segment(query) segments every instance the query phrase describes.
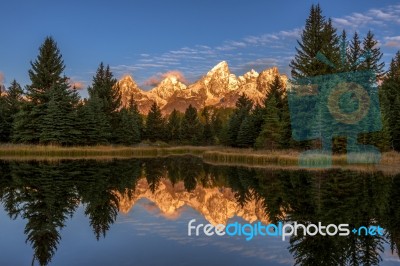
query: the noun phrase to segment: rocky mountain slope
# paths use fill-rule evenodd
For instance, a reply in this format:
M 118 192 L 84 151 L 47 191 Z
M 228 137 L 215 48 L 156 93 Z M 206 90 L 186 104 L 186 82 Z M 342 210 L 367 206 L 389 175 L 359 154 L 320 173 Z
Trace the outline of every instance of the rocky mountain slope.
M 186 86 L 177 77 L 169 76 L 164 79 L 155 87 L 149 91 L 145 91 L 139 88 L 139 87 L 131 76 L 124 76 L 118 83 L 121 89 L 122 95 L 122 101 L 125 106 L 131 97 L 137 102 L 140 112 L 147 114 L 152 104 L 155 102 L 160 106 L 163 113 L 168 114 L 174 109 L 183 112 L 191 104 L 198 109 L 208 106 L 225 107 L 234 107 L 237 100 L 243 93 L 257 103 L 261 104 L 269 88 L 269 85 L 277 75 L 281 77 L 282 81 L 286 86 L 287 78 L 285 75 L 281 75 L 276 67 L 265 70 L 259 73 L 252 69 L 243 75 L 238 77 L 230 72 L 227 62 L 222 61 L 211 69 L 207 74 L 195 82 Z

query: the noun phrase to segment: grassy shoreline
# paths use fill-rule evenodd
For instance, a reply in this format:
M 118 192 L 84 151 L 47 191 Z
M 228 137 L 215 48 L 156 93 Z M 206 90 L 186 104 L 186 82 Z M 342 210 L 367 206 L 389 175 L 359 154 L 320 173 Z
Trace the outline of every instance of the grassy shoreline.
M 202 155 L 209 147 L 196 147 L 188 146 L 166 147 L 148 146 L 140 147 L 114 146 L 74 146 L 70 147 L 54 146 L 50 145 L 46 146 L 42 145 L 20 145 L 6 144 L 4 145 L 0 145 L 0 159 L 5 158 L 31 157 L 35 156 L 42 157 L 55 157 L 72 158 L 101 157 L 116 158 L 145 157 L 151 157 L 173 155 L 183 155 L 187 154 L 194 155 Z
M 244 149 L 238 149 L 215 146 L 177 146 L 169 147 L 147 146 L 125 147 L 127 146 L 82 146 L 72 147 L 29 145 L 4 144 L 0 146 L 0 159 L 7 160 L 49 160 L 72 159 L 95 159 L 104 160 L 118 158 L 143 158 L 169 156 L 176 156 L 189 155 L 201 157 L 207 163 L 222 165 L 240 165 L 252 167 L 261 167 L 298 168 L 298 161 L 299 151 L 289 150 L 279 150 L 275 151 Z M 348 165 L 346 159 L 346 155 L 333 155 L 332 160 L 333 166 L 343 168 L 371 169 L 380 170 L 385 170 L 390 169 L 391 172 L 400 172 L 400 153 L 394 151 L 383 153 L 380 164 L 376 165 Z

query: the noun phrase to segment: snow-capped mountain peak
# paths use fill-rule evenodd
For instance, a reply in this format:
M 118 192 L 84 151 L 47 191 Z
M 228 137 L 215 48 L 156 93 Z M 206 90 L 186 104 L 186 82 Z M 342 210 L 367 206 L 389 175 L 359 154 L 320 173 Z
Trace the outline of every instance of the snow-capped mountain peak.
M 146 115 L 154 102 L 158 104 L 164 114 L 168 114 L 174 109 L 183 112 L 190 104 L 196 108 L 200 109 L 206 106 L 225 107 L 234 107 L 236 101 L 242 93 L 246 95 L 255 102 L 262 104 L 266 94 L 269 91 L 270 85 L 276 76 L 280 77 L 285 86 L 288 78 L 284 75 L 281 75 L 276 67 L 264 70 L 259 73 L 253 69 L 238 77 L 229 71 L 229 67 L 226 61 L 222 61 L 216 65 L 210 70 L 202 78 L 187 86 L 180 81 L 180 77 L 173 75 L 167 75 L 158 84 L 158 85 L 149 91 L 142 91 L 131 76 L 125 76 L 117 83 L 121 90 L 123 106 L 127 104 L 132 97 L 138 105 L 139 111 Z
M 163 79 L 156 87 L 149 91 L 149 94 L 152 94 L 157 96 L 166 101 L 168 101 L 171 96 L 176 92 L 174 91 L 181 91 L 186 89 L 186 85 L 179 81 L 177 76 L 170 75 Z

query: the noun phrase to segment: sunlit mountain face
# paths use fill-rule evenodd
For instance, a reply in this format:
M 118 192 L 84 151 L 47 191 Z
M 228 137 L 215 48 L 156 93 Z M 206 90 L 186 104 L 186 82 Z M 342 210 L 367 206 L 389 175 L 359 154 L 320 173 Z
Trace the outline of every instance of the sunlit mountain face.
M 231 73 L 227 62 L 222 61 L 205 74 L 202 78 L 191 84 L 186 84 L 182 75 L 178 72 L 174 71 L 166 73 L 161 81 L 153 83 L 154 87 L 148 91 L 141 90 L 134 79 L 128 75 L 119 80 L 117 84 L 121 91 L 122 95 L 122 101 L 125 106 L 132 97 L 138 105 L 139 109 L 143 114 L 147 114 L 151 106 L 154 102 L 158 104 L 164 114 L 169 114 L 175 109 L 183 113 L 190 104 L 198 109 L 204 108 L 205 106 L 224 107 L 228 107 L 233 108 L 238 98 L 243 94 L 250 98 L 255 103 L 262 104 L 273 80 L 276 76 L 280 77 L 284 85 L 286 85 L 287 79 L 286 75 L 280 73 L 276 67 L 263 70 L 259 73 L 252 69 L 241 76 L 237 76 Z
M 89 160 L 35 161 L 0 161 L 0 187 L 2 234 L 0 245 L 3 251 L 0 261 L 4 265 L 37 263 L 59 265 L 97 263 L 108 265 L 112 263 L 150 265 L 189 262 L 194 265 L 212 264 L 218 259 L 225 265 L 249 262 L 253 265 L 283 265 L 321 263 L 325 265 L 340 263 L 348 263 L 393 265 L 399 262 L 398 255 L 400 210 L 400 175 L 386 176 L 380 172 L 356 172 L 338 169 L 321 171 L 255 169 L 239 167 L 210 165 L 195 157 L 161 158 L 99 161 Z M 247 242 L 244 237 L 225 237 L 187 236 L 188 222 L 195 218 L 198 223 L 225 224 L 234 222 L 266 224 L 284 222 L 319 223 L 347 223 L 351 226 L 379 225 L 386 230 L 384 236 L 360 236 L 350 235 L 345 237 L 293 236 L 284 241 L 275 237 L 257 237 Z

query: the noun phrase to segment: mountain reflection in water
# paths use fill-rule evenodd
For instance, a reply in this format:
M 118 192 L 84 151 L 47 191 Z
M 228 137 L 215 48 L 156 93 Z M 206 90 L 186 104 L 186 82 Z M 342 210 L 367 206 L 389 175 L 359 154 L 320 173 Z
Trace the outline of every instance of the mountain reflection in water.
M 107 233 L 120 230 L 118 220 L 130 216 L 138 205 L 158 210 L 157 214 L 150 217 L 140 225 L 148 243 L 151 247 L 144 261 L 137 262 L 133 256 L 126 264 L 155 265 L 159 259 L 151 255 L 157 251 L 165 248 L 159 239 L 153 241 L 148 232 L 153 223 L 165 219 L 175 221 L 180 229 L 174 233 L 186 245 L 185 249 L 197 248 L 195 243 L 204 241 L 204 245 L 220 243 L 219 247 L 229 246 L 233 249 L 239 245 L 244 249 L 249 248 L 247 252 L 216 253 L 214 248 L 202 248 L 204 262 L 181 254 L 182 250 L 170 250 L 181 264 L 201 265 L 205 263 L 213 265 L 221 262 L 220 256 L 229 258 L 222 262 L 236 265 L 250 255 L 251 241 L 226 237 L 220 239 L 187 237 L 187 223 L 197 212 L 206 223 L 223 224 L 239 219 L 244 222 L 260 221 L 266 224 L 271 223 L 294 221 L 301 223 L 328 224 L 349 223 L 351 228 L 360 226 L 379 225 L 385 229 L 385 236 L 357 236 L 352 234 L 346 237 L 302 236 L 292 236 L 289 241 L 280 243 L 278 239 L 271 237 L 258 238 L 255 242 L 262 247 L 255 256 L 260 260 L 251 261 L 257 264 L 278 265 L 282 264 L 315 265 L 371 265 L 399 263 L 400 225 L 400 176 L 386 176 L 378 172 L 365 173 L 339 170 L 329 170 L 318 172 L 260 169 L 226 166 L 215 166 L 203 163 L 201 159 L 194 157 L 163 158 L 100 161 L 88 160 L 36 161 L 0 161 L 0 199 L 4 210 L 1 221 L 9 220 L 22 221 L 26 241 L 33 249 L 33 261 L 41 265 L 49 264 L 53 257 L 57 258 L 57 247 L 63 244 L 62 233 L 80 210 L 88 220 L 96 243 L 107 243 Z M 16 254 L 26 253 L 26 249 L 20 248 L 21 244 L 13 247 L 14 253 L 1 255 L 0 264 L 13 264 L 16 260 Z M 271 254 L 274 250 L 270 244 L 279 242 L 283 259 Z M 83 230 L 89 225 L 82 220 L 78 226 Z M 141 238 L 139 234 L 130 238 L 130 243 Z M 9 241 L 3 238 L 0 248 Z M 98 257 L 115 255 L 99 253 Z M 5 235 L 3 224 L 0 233 Z

